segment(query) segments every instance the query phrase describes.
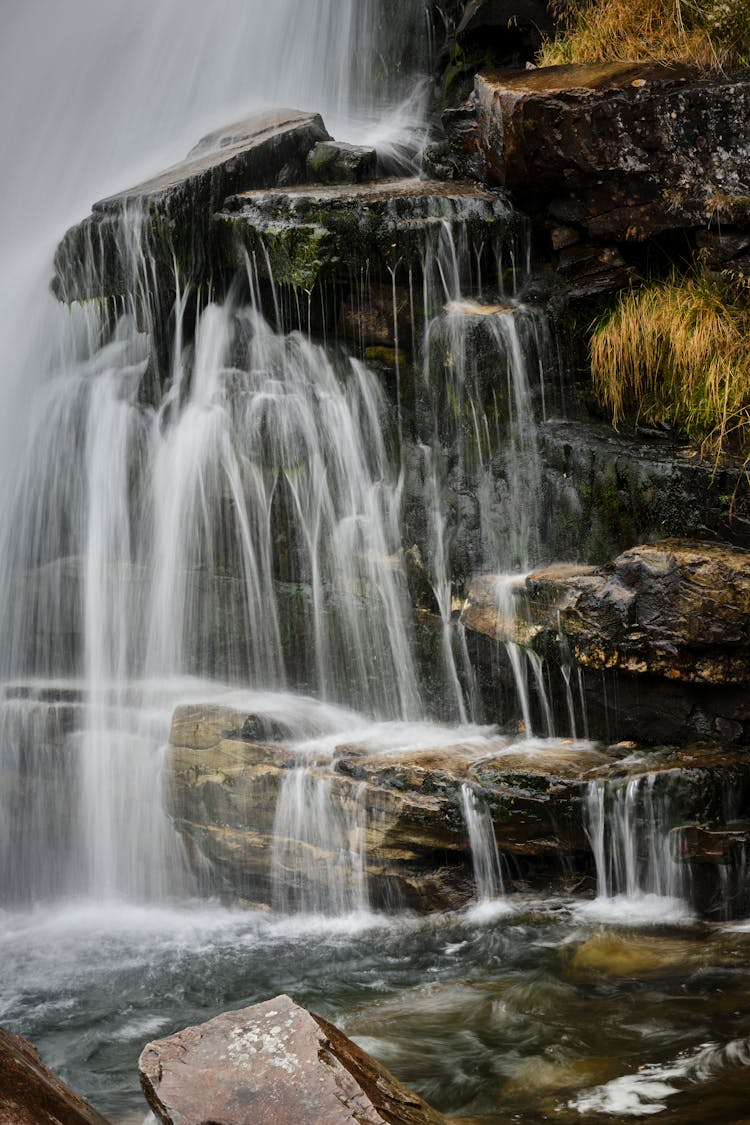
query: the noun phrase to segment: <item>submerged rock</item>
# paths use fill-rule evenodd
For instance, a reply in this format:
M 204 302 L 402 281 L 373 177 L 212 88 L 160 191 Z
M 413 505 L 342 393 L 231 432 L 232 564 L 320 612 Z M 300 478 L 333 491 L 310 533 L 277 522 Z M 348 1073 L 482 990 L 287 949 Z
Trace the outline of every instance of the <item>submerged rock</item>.
M 213 255 L 209 237 L 210 217 L 230 194 L 249 189 L 302 182 L 307 176 L 307 155 L 316 143 L 330 138 L 319 115 L 291 109 L 279 109 L 258 114 L 205 136 L 182 161 L 151 179 L 94 204 L 91 217 L 68 231 L 57 250 L 55 261 L 57 296 L 67 301 L 133 293 L 140 254 L 152 254 L 166 288 L 175 287 L 169 275 L 175 262 L 188 280 L 199 280 L 209 273 Z M 124 214 L 132 221 L 123 223 Z M 133 221 L 142 214 L 142 222 Z
M 45 1065 L 36 1049 L 26 1040 L 0 1027 L 0 1124 L 5 1125 L 107 1125 L 106 1120 L 73 1091 L 67 1084 Z
M 139 1059 L 141 1082 L 152 1111 L 167 1125 L 260 1125 L 382 1125 L 440 1125 L 445 1119 L 389 1073 L 333 1025 L 296 1004 L 290 997 L 282 995 L 260 1004 L 220 1015 L 207 1022 L 146 1045 Z

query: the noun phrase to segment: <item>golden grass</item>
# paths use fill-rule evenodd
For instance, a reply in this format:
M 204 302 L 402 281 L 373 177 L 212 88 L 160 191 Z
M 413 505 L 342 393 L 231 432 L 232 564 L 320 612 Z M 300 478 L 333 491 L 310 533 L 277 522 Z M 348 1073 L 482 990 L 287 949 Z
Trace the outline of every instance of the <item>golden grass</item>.
M 747 64 L 750 54 L 750 0 L 587 0 L 575 0 L 566 13 L 566 29 L 543 44 L 536 61 L 542 66 L 576 63 L 645 60 L 669 63 L 680 62 L 693 64 L 704 69 L 728 69 Z
M 672 276 L 668 280 L 621 294 L 616 306 L 595 325 L 590 344 L 593 384 L 600 401 L 611 411 L 614 425 L 628 417 L 673 424 L 705 452 L 716 456 L 729 451 L 747 455 L 750 438 L 750 299 L 739 287 L 700 268 L 689 277 Z

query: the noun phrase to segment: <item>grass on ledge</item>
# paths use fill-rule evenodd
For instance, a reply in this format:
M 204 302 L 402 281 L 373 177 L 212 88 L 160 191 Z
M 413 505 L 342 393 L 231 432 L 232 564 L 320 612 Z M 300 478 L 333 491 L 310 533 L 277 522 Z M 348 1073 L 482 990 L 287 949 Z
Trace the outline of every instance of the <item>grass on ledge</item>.
M 673 425 L 707 454 L 717 457 L 726 452 L 750 458 L 750 294 L 734 283 L 700 268 L 688 276 L 673 275 L 667 280 L 621 294 L 615 306 L 595 324 L 590 344 L 593 384 L 600 401 L 611 411 L 614 426 L 627 417 Z
M 750 64 L 750 0 L 587 0 L 573 0 L 565 9 L 566 29 L 542 44 L 537 60 L 540 66 L 579 63 L 630 61 L 682 62 L 711 70 L 732 69 Z

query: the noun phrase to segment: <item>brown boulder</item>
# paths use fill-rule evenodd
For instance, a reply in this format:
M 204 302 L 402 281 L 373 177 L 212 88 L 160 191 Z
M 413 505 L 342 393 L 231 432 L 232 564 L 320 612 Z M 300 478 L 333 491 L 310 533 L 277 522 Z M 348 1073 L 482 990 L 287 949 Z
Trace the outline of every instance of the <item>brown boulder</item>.
M 750 551 L 723 544 L 673 539 L 634 547 L 603 567 L 556 565 L 534 571 L 514 589 L 514 605 L 509 612 L 498 600 L 496 579 L 485 575 L 473 581 L 461 618 L 466 628 L 488 636 L 532 647 L 547 655 L 559 650 L 560 639 L 566 640 L 576 663 L 595 670 L 614 668 L 636 674 L 662 676 L 668 680 L 719 685 L 750 683 Z
M 152 1110 L 164 1125 L 279 1125 L 439 1125 L 445 1120 L 336 1028 L 283 995 L 266 1002 L 218 1016 L 208 1022 L 146 1045 L 138 1061 L 142 1086 Z
M 107 1125 L 106 1119 L 101 1116 L 45 1065 L 36 1049 L 26 1040 L 0 1027 L 0 1125 Z

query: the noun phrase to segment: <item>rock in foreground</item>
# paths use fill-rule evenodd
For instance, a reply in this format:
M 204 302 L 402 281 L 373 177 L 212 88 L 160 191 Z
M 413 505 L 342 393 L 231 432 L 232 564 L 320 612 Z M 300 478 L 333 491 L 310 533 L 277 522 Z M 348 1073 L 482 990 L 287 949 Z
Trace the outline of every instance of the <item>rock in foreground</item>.
M 0 1125 L 107 1125 L 106 1121 L 45 1065 L 37 1051 L 28 1041 L 0 1027 Z
M 336 1028 L 283 995 L 261 1004 L 219 1015 L 208 1022 L 146 1045 L 140 1057 L 139 1067 L 144 1093 L 158 1119 L 168 1125 L 260 1125 L 381 1125 L 440 1125 L 445 1119 L 394 1078 Z

